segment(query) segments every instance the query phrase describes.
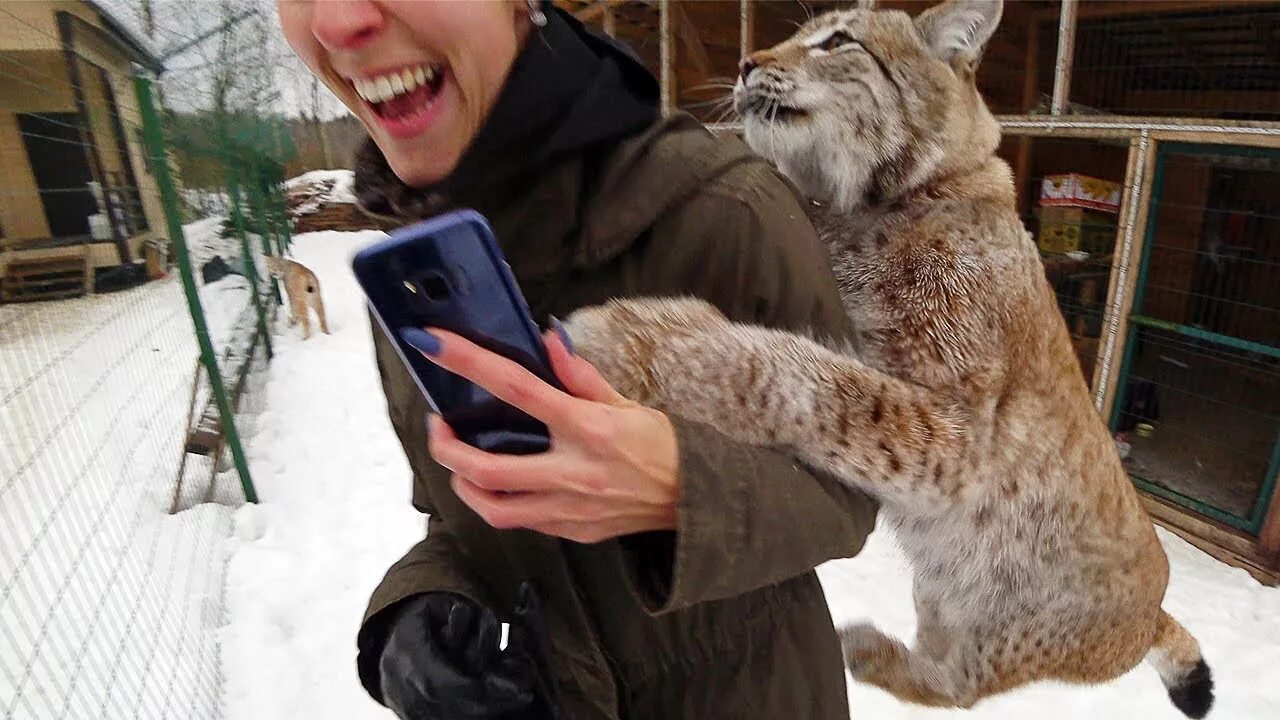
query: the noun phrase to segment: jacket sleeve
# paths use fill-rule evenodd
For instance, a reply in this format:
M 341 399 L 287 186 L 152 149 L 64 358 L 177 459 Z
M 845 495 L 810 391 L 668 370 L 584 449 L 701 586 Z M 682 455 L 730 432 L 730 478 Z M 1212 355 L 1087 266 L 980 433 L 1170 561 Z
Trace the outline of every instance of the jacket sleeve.
M 389 631 L 389 626 L 402 602 L 430 588 L 430 592 L 447 592 L 462 595 L 481 607 L 492 607 L 485 593 L 469 571 L 459 566 L 461 555 L 456 548 L 454 536 L 443 519 L 434 514 L 428 517 L 428 530 L 426 538 L 419 542 L 399 561 L 391 567 L 373 595 L 365 618 L 357 636 L 357 668 L 362 684 L 375 700 L 382 702 L 378 665 Z
M 827 560 L 856 554 L 873 528 L 877 506 L 869 496 L 800 466 L 789 454 L 733 441 L 707 426 L 672 417 L 678 439 L 681 492 L 676 532 L 641 533 L 621 540 L 628 577 L 639 600 L 650 613 L 658 614 L 755 590 L 807 572 Z M 643 294 L 694 294 L 718 306 L 730 319 L 806 333 L 838 344 L 851 342 L 851 330 L 824 250 L 791 187 L 761 162 L 739 167 L 654 227 L 651 253 L 662 253 L 662 260 L 645 263 L 663 275 L 645 283 Z
M 426 494 L 424 478 L 414 477 L 413 504 L 420 511 L 428 514 L 427 536 L 389 569 L 373 593 L 357 637 L 357 668 L 362 684 L 375 700 L 382 703 L 378 664 L 387 636 L 389 625 L 402 601 L 429 589 L 433 592 L 452 592 L 466 597 L 483 606 L 493 606 L 481 582 L 465 565 L 447 520 L 436 511 Z M 430 472 L 446 472 L 428 457 L 426 442 L 426 409 L 390 343 L 371 317 L 375 356 L 388 405 L 388 413 L 411 466 Z

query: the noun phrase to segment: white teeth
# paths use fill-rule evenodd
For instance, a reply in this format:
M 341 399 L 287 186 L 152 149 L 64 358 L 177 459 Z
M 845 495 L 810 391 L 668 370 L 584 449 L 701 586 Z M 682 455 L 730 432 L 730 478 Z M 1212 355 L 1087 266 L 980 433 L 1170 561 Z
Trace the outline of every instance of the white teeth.
M 365 100 L 372 103 L 380 103 L 413 90 L 418 87 L 435 81 L 436 71 L 431 65 L 421 65 L 411 68 L 405 68 L 399 71 L 368 79 L 352 79 L 352 84 L 358 95 Z

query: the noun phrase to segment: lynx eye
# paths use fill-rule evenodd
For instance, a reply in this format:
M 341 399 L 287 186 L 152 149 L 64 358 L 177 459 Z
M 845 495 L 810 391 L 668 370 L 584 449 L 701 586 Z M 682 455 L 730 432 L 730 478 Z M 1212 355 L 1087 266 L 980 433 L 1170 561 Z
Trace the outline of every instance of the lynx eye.
M 826 52 L 830 52 L 860 43 L 854 38 L 845 30 L 837 30 L 816 46 L 817 48 Z

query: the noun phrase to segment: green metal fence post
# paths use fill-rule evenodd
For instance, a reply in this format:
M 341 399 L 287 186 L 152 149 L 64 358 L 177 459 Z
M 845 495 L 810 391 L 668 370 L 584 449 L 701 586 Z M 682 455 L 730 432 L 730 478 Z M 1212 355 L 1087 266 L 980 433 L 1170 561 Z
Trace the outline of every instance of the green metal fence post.
M 266 316 L 259 290 L 259 277 L 253 257 L 241 210 L 238 170 L 234 154 L 228 151 L 224 137 L 223 154 L 228 181 L 228 187 L 235 214 L 238 219 L 237 232 L 240 240 L 245 276 L 249 280 L 251 297 L 258 320 L 258 329 L 264 341 L 267 358 L 271 359 L 274 355 L 270 334 L 266 320 Z
M 287 248 L 291 247 L 292 239 L 292 221 L 289 214 L 288 200 L 285 190 L 285 172 L 283 162 L 278 160 L 273 167 L 272 180 L 277 190 L 275 194 L 278 204 L 277 219 L 280 229 L 278 237 L 278 242 L 282 255 Z
M 151 155 L 165 216 L 200 352 L 200 358 L 210 380 L 211 390 L 221 417 L 223 432 L 230 448 L 246 501 L 252 503 L 258 502 L 241 439 L 236 426 L 231 401 L 224 385 L 193 274 L 179 210 L 179 201 L 170 169 L 159 116 L 153 101 L 151 82 L 145 77 L 135 76 L 135 87 L 140 109 L 147 152 Z
M 259 231 L 262 250 L 265 256 L 270 256 L 274 254 L 272 250 L 272 239 L 275 235 L 275 230 L 269 216 L 268 203 L 261 186 L 262 180 L 261 171 L 256 159 L 250 159 L 249 164 L 249 178 L 250 200 L 259 218 Z M 283 302 L 278 283 L 272 275 L 268 274 L 266 281 L 270 284 L 271 294 L 277 307 Z
M 278 219 L 281 229 L 278 241 L 282 255 L 292 246 L 292 220 L 290 216 L 287 194 L 285 190 L 286 173 L 285 160 L 293 155 L 292 147 L 288 142 L 288 131 L 284 123 L 278 121 L 273 124 L 273 150 L 272 181 L 278 188 L 276 195 L 279 205 Z

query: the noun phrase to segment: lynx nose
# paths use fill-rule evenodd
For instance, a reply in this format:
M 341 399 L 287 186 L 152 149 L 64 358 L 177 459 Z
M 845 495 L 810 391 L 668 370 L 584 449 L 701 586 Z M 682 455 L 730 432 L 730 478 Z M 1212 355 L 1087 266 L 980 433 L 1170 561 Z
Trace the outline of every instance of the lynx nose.
M 753 70 L 754 70 L 760 65 L 751 55 L 749 55 L 742 58 L 740 62 L 740 79 L 745 83 Z

